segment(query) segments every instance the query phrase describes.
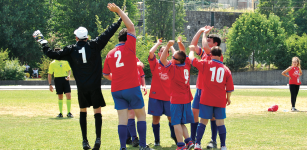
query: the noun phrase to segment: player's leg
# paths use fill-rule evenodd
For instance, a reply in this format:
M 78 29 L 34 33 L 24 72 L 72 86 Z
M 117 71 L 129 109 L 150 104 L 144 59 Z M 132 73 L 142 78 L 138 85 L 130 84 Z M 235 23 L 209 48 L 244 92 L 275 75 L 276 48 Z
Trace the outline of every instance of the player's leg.
M 194 118 L 194 123 L 191 123 L 191 127 L 190 125 L 191 131 L 191 136 L 192 142 L 193 140 L 195 144 L 195 140 L 197 129 L 199 122 L 199 105 L 201 93 L 201 89 L 196 89 L 196 91 L 192 105 L 192 109 Z
M 157 99 L 151 98 L 149 98 L 148 105 L 148 114 L 152 115 L 152 128 L 155 140 L 155 146 L 159 146 L 160 144 L 160 117 L 162 116 L 163 112 L 163 101 Z
M 135 124 L 135 115 L 134 111 L 130 106 L 128 109 L 128 119 L 127 130 L 128 128 L 127 133 L 127 135 L 130 135 L 130 139 L 131 137 L 133 138 L 131 139 L 130 140 L 133 147 L 137 147 L 139 145 L 139 141 L 137 136 Z M 127 145 L 127 141 L 126 139 L 126 143 Z
M 208 124 L 208 120 L 212 118 L 213 112 L 213 107 L 208 106 L 201 104 L 200 103 L 199 110 L 200 110 L 199 117 L 201 118 L 200 121 L 200 122 L 197 129 L 197 133 L 196 140 L 195 149 L 201 149 L 201 141 L 207 125 Z
M 153 116 L 153 120 L 152 125 L 155 141 L 155 146 L 159 146 L 160 144 L 160 122 L 159 124 L 160 120 L 160 116 Z
M 169 121 L 169 126 L 172 140 L 173 139 L 175 143 L 176 145 L 177 143 L 177 139 L 175 134 L 174 127 L 171 123 L 171 118 L 172 117 L 168 116 L 167 117 Z
M 183 104 L 172 104 L 170 105 L 171 111 L 171 122 L 174 128 L 175 133 L 177 141 L 177 150 L 180 150 L 185 148 L 185 144 L 183 140 L 183 131 L 181 126 L 182 122 L 182 119 L 184 107 Z
M 186 145 L 186 148 L 189 150 L 193 148 L 194 146 L 194 144 L 192 140 L 189 135 L 188 130 L 184 124 L 181 124 L 182 129 L 183 133 L 183 136 L 185 140 L 184 141 Z
M 60 113 L 59 114 L 57 117 L 59 118 L 63 118 L 63 94 L 58 94 L 58 104 Z
M 297 109 L 295 107 L 297 95 L 298 91 L 297 90 L 296 85 L 292 84 L 289 84 L 289 87 L 291 95 L 291 104 L 292 106 L 291 111 L 297 111 Z
M 163 105 L 163 115 L 164 113 L 167 117 L 169 121 L 169 125 L 171 136 L 171 137 L 175 142 L 176 145 L 177 143 L 177 141 L 173 125 L 171 123 L 171 112 L 170 105 L 170 101 L 162 101 Z
M 218 129 L 217 128 L 216 121 L 214 117 L 213 116 L 211 120 L 210 118 L 211 131 L 212 135 L 211 137 L 211 141 L 209 142 L 208 143 L 207 147 L 208 149 L 217 148 L 217 141 L 216 141 Z
M 216 123 L 218 130 L 221 143 L 221 148 L 225 147 L 223 148 L 225 149 L 226 147 L 226 143 L 225 145 L 226 137 L 226 128 L 224 124 L 224 120 L 226 117 L 226 110 L 225 108 L 215 107 L 214 108 L 214 115 L 216 119 Z
M 91 148 L 88 142 L 87 135 L 87 108 L 80 108 L 80 117 L 79 121 L 81 129 L 83 141 L 82 143 L 83 147 L 83 149 L 88 150 L 86 149 L 91 149 Z

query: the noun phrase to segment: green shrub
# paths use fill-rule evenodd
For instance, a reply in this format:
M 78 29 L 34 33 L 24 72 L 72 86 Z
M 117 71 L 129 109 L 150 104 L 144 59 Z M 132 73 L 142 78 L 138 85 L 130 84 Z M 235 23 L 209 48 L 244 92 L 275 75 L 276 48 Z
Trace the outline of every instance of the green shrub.
M 39 74 L 40 75 L 42 79 L 47 79 L 48 77 L 48 73 L 49 65 L 52 61 L 53 60 L 44 55 L 42 59 L 41 57 L 41 62 L 43 63 L 39 64 L 40 69 Z
M 1 73 L 0 78 L 2 80 L 23 80 L 25 75 L 24 73 L 25 67 L 20 65 L 18 59 L 13 59 L 15 60 L 6 60 L 5 62 L 5 66 L 3 70 L 1 70 L 0 75 Z

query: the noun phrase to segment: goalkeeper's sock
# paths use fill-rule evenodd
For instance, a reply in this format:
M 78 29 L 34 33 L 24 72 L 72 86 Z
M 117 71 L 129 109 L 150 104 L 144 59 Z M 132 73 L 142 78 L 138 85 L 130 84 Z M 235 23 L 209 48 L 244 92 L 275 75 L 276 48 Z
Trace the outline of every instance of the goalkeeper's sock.
M 223 126 L 217 126 L 220 138 L 221 143 L 221 147 L 224 146 L 225 146 L 226 136 L 226 129 L 225 125 L 221 125 Z
M 79 119 L 82 134 L 83 140 L 87 140 L 87 112 L 80 112 L 80 121 Z
M 63 111 L 63 100 L 61 99 L 58 100 L 59 110 L 61 114 L 63 114 L 62 109 Z
M 96 134 L 96 138 L 101 138 L 101 133 L 102 121 L 102 117 L 101 113 L 97 113 L 94 115 L 95 121 Z
M 67 114 L 70 113 L 71 109 L 71 100 L 69 99 L 67 99 L 66 103 L 67 101 Z

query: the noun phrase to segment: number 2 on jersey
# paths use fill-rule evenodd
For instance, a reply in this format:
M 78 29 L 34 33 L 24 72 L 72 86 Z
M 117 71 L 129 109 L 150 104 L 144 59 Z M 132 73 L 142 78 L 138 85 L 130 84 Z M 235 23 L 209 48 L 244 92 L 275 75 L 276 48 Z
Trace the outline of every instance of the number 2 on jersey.
M 79 53 L 83 53 L 82 54 L 83 63 L 87 63 L 86 57 L 85 48 L 83 46 L 81 50 L 79 50 Z
M 223 79 L 225 71 L 222 67 L 219 67 L 216 74 L 216 80 L 218 83 L 222 83 L 223 81 Z M 210 67 L 210 71 L 212 71 L 211 81 L 214 82 L 215 75 L 216 67 L 212 67 L 211 69 Z
M 121 57 L 121 51 L 116 51 L 114 56 L 115 58 L 118 57 L 116 61 L 116 68 L 118 68 L 124 66 L 124 63 L 120 63 Z

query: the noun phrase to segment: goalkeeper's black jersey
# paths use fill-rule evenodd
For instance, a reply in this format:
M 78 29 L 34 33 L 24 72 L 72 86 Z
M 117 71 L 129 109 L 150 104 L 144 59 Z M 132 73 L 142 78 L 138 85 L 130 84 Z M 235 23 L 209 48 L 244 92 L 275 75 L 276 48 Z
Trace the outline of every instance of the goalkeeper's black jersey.
M 102 61 L 100 52 L 106 45 L 111 37 L 112 37 L 119 27 L 121 22 L 121 18 L 117 23 L 112 24 L 105 32 L 95 39 L 88 41 L 79 41 L 75 44 L 67 46 L 62 50 L 58 51 L 53 50 L 46 44 L 43 45 L 43 50 L 45 54 L 49 57 L 53 59 L 64 60 L 68 61 L 73 72 L 74 78 L 75 78 L 78 90 L 88 91 L 95 89 L 100 88 L 101 84 L 102 70 Z

